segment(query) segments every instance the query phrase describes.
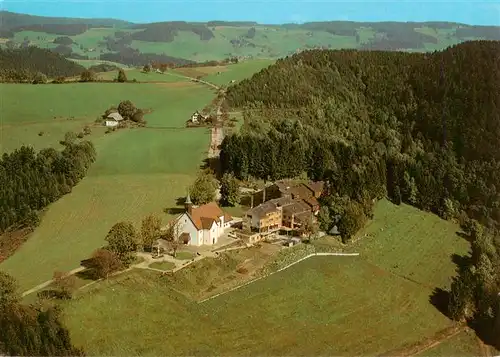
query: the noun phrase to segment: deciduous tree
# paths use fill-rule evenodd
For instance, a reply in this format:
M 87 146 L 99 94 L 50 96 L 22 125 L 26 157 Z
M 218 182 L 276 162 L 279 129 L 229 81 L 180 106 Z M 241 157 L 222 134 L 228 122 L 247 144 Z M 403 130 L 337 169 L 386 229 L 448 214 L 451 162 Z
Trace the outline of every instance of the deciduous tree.
M 143 218 L 141 225 L 141 237 L 143 246 L 146 246 L 152 249 L 154 243 L 160 236 L 161 218 L 155 215 L 151 214 Z
M 129 100 L 121 101 L 117 109 L 119 114 L 125 119 L 132 119 L 137 110 L 137 109 L 133 103 Z
M 91 260 L 91 266 L 94 274 L 96 278 L 103 278 L 107 279 L 111 273 L 121 270 L 124 267 L 119 257 L 113 252 L 107 249 L 97 249 L 93 254 Z
M 131 222 L 121 222 L 114 225 L 108 233 L 106 237 L 108 244 L 109 249 L 117 255 L 125 266 L 131 263 L 132 258 L 131 254 L 137 250 L 138 246 L 138 237 L 135 229 Z
M 194 204 L 199 205 L 205 204 L 211 202 L 215 200 L 217 185 L 217 181 L 213 173 L 209 170 L 205 170 L 200 172 L 190 190 L 191 199 Z
M 10 304 L 14 304 L 18 302 L 20 298 L 18 294 L 18 285 L 15 279 L 10 275 L 4 272 L 0 271 L 0 310 L 5 306 Z
M 58 290 L 62 298 L 71 298 L 76 288 L 77 281 L 75 276 L 65 272 L 55 271 L 53 277 L 53 282 L 55 286 Z

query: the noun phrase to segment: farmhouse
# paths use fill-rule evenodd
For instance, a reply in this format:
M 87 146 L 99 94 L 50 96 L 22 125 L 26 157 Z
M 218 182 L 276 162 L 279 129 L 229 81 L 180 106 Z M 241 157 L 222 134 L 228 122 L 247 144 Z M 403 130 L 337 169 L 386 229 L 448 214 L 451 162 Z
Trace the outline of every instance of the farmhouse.
M 207 204 L 196 207 L 192 204 L 188 193 L 185 204 L 186 212 L 177 217 L 174 223 L 178 225 L 179 238 L 183 244 L 199 246 L 204 245 L 212 245 L 217 244 L 219 237 L 229 228 L 233 218 L 228 214 L 222 211 L 220 207 L 214 201 Z
M 198 111 L 196 111 L 196 112 L 192 114 L 190 121 L 195 124 L 206 121 L 208 119 L 208 115 L 205 115 L 201 113 Z
M 123 118 L 119 113 L 115 112 L 111 113 L 107 116 L 105 124 L 108 127 L 117 127 L 123 119 Z

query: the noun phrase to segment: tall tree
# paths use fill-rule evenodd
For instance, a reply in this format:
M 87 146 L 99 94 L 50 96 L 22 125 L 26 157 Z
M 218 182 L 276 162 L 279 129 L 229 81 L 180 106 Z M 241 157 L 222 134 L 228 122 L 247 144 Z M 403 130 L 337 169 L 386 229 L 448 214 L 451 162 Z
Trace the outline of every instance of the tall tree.
M 117 255 L 120 259 L 124 265 L 128 266 L 133 259 L 132 253 L 136 251 L 138 247 L 138 237 L 135 229 L 132 223 L 128 222 L 119 222 L 112 227 L 106 236 L 106 240 L 108 244 L 109 249 Z
M 220 192 L 221 198 L 220 200 L 223 206 L 234 206 L 238 204 L 240 200 L 240 194 L 238 180 L 230 173 L 225 173 L 221 179 L 221 183 Z
M 217 182 L 216 178 L 210 170 L 205 170 L 199 173 L 194 183 L 190 189 L 190 193 L 193 204 L 200 205 L 205 204 L 214 201 L 216 196 Z
M 152 249 L 154 243 L 160 236 L 161 222 L 161 218 L 155 215 L 151 214 L 143 218 L 141 225 L 141 238 L 143 246 L 146 246 Z
M 126 74 L 124 70 L 120 68 L 118 72 L 117 81 L 121 83 L 127 82 L 127 78 Z

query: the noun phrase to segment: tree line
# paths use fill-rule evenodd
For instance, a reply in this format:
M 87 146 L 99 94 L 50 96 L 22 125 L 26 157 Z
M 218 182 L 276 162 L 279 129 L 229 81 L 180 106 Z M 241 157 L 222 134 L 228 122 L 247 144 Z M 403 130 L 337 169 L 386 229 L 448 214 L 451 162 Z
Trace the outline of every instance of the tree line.
M 75 62 L 68 60 L 62 56 L 49 50 L 39 48 L 32 46 L 26 48 L 16 49 L 0 49 L 0 81 L 5 82 L 32 82 L 39 73 L 49 77 L 69 77 L 78 75 L 86 69 Z
M 65 147 L 61 152 L 51 148 L 43 149 L 37 152 L 31 147 L 24 146 L 10 153 L 4 153 L 0 162 L 0 218 L 0 233 L 10 228 L 18 228 L 23 226 L 32 227 L 38 225 L 38 212 L 71 191 L 74 186 L 85 176 L 87 170 L 96 158 L 96 152 L 93 144 L 89 141 L 78 142 L 75 133 L 68 133 L 62 143 Z
M 491 41 L 473 41 L 454 46 L 444 51 L 427 54 L 350 50 L 334 51 L 312 50 L 280 60 L 272 66 L 228 89 L 226 97 L 232 108 L 244 108 L 244 124 L 239 133 L 227 136 L 223 141 L 220 158 L 223 171 L 234 173 L 239 179 L 251 176 L 270 180 L 296 176 L 304 172 L 312 179 L 327 181 L 327 189 L 321 200 L 320 220 L 324 230 L 337 225 L 345 241 L 370 217 L 373 199 L 387 196 L 396 203 L 404 202 L 435 213 L 446 219 L 456 219 L 464 225 L 472 219 L 496 237 L 500 224 L 500 193 L 497 188 L 500 177 L 500 115 L 497 109 L 500 105 L 500 65 L 495 57 L 500 50 L 500 43 Z M 497 285 L 485 281 L 485 275 L 477 275 L 473 280 L 460 279 L 470 289 L 475 289 L 470 282 L 480 286 L 487 283 L 489 291 L 498 291 Z M 478 314 L 467 315 L 471 320 L 488 312 L 498 317 L 491 304 L 477 303 Z M 481 264 L 496 267 L 499 261 L 498 255 L 489 252 L 489 264 L 483 259 Z M 492 239 L 488 249 L 498 248 L 500 240 Z M 470 267 L 480 264 L 473 260 Z

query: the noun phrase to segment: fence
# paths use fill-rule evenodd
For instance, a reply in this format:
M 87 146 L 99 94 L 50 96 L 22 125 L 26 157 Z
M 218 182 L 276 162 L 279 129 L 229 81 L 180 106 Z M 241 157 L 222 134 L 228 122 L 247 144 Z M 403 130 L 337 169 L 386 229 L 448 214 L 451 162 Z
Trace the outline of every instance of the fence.
M 215 295 L 203 300 L 202 300 L 197 303 L 202 303 L 220 296 L 236 290 L 246 286 L 257 281 L 289 268 L 294 265 L 299 263 L 314 256 L 359 256 L 359 253 L 323 253 L 325 252 L 319 253 L 315 252 L 308 255 L 280 269 L 260 277 L 251 280 L 243 284 L 223 292 Z

